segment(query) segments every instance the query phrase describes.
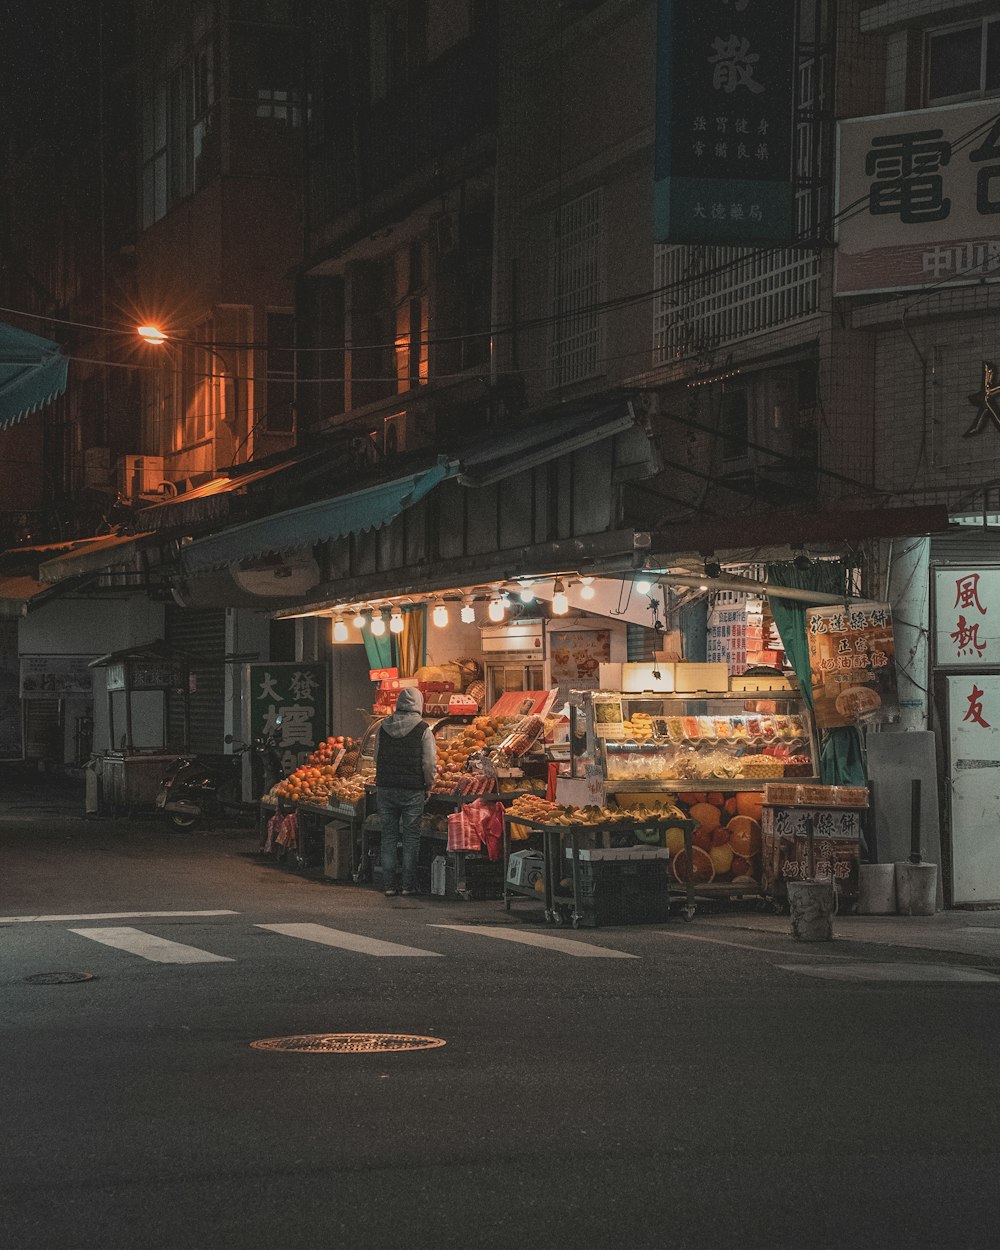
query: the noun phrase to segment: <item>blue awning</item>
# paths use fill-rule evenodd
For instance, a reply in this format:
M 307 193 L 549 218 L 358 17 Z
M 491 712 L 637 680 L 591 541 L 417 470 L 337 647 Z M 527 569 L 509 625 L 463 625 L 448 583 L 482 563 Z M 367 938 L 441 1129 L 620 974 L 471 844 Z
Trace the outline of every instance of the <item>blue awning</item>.
M 423 498 L 439 483 L 457 473 L 457 465 L 451 462 L 441 462 L 425 471 L 378 484 L 352 493 L 320 501 L 226 529 L 213 536 L 192 542 L 182 549 L 181 564 L 185 574 L 194 575 L 271 554 L 311 547 L 317 543 L 381 528 Z
M 61 354 L 58 344 L 7 324 L 0 323 L 0 430 L 6 429 L 62 394 L 67 387 L 68 359 Z

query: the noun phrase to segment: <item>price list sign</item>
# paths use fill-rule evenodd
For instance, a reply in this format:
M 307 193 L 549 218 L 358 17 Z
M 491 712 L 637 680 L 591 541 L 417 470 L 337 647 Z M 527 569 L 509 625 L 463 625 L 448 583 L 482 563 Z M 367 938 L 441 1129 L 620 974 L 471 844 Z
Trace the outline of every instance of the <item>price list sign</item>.
M 883 603 L 856 603 L 845 606 L 809 608 L 805 613 L 815 722 L 818 728 L 833 728 L 854 725 L 861 721 L 893 721 L 899 713 L 891 607 Z

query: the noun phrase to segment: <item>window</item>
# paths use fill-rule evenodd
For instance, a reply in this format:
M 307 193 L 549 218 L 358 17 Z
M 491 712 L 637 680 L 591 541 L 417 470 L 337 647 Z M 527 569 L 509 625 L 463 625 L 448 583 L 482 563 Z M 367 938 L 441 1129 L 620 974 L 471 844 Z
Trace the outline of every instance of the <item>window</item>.
M 603 297 L 602 190 L 598 188 L 567 203 L 553 213 L 551 223 L 551 245 L 550 312 L 552 319 L 549 344 L 548 384 L 551 388 L 593 377 L 601 369 L 602 321 L 596 307 Z
M 390 279 L 393 283 L 395 294 L 395 330 L 394 347 L 397 390 L 401 392 L 428 381 L 428 305 L 425 275 L 424 240 L 416 240 L 408 247 L 397 252 L 390 263 Z
M 984 18 L 976 22 L 928 32 L 926 39 L 926 103 L 981 97 L 1000 90 L 1000 18 Z
M 213 129 L 217 99 L 214 39 L 205 39 L 179 59 L 157 67 L 142 103 L 142 226 L 148 227 L 164 216 L 173 205 L 207 183 L 218 171 L 218 150 Z
M 268 312 L 266 326 L 266 402 L 265 427 L 272 432 L 291 432 L 294 426 L 294 415 L 293 411 L 295 370 L 295 315 L 284 313 Z

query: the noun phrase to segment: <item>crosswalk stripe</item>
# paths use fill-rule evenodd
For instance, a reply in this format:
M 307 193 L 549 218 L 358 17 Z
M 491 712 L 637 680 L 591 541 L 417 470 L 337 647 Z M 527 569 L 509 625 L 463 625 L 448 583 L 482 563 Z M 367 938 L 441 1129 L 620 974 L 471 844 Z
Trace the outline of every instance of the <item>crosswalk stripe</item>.
M 284 935 L 335 947 L 371 956 L 422 957 L 441 957 L 440 953 L 385 941 L 331 928 L 324 925 L 312 923 L 293 923 L 289 924 L 259 924 L 254 926 Z
M 164 939 L 132 927 L 114 927 L 74 928 L 69 930 L 89 939 L 139 956 L 153 962 L 173 964 L 187 964 L 221 962 L 234 962 L 231 958 L 204 951 L 192 946 Z
M 582 958 L 605 958 L 634 959 L 639 957 L 632 954 L 574 939 L 526 931 L 514 930 L 500 926 L 473 926 L 437 924 L 429 927 L 450 929 L 519 943 Z
M 0 925 L 34 922 L 55 922 L 122 919 L 136 919 L 225 916 L 239 915 L 233 910 L 201 910 L 199 911 L 156 911 L 144 912 L 132 911 L 128 912 L 57 915 L 53 914 L 23 915 L 0 917 Z

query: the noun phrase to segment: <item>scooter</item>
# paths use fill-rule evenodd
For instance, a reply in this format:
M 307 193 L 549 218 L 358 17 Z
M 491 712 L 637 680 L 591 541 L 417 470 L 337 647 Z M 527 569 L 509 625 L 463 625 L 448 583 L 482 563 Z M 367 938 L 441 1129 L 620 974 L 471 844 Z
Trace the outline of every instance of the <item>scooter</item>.
M 197 754 L 178 757 L 161 781 L 156 800 L 156 808 L 165 813 L 176 829 L 190 830 L 204 817 L 232 817 L 252 814 L 256 806 L 242 802 L 243 757 L 249 752 L 253 793 L 263 794 L 284 776 L 274 737 L 262 736 L 247 744 L 238 744 L 231 754 Z M 232 736 L 226 735 L 226 744 L 234 742 Z

